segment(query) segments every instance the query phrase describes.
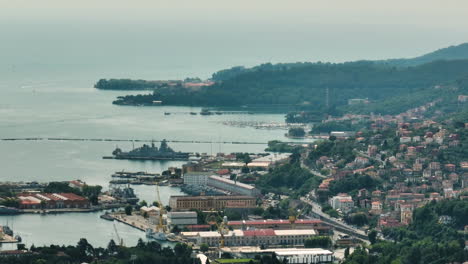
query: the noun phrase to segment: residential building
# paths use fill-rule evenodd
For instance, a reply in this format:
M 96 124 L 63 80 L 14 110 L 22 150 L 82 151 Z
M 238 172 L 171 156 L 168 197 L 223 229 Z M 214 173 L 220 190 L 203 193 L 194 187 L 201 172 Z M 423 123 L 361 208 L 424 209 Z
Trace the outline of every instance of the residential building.
M 341 193 L 336 196 L 332 197 L 330 200 L 330 204 L 335 210 L 339 210 L 344 213 L 347 213 L 351 211 L 354 207 L 354 203 L 351 196 L 347 194 L 346 194 Z

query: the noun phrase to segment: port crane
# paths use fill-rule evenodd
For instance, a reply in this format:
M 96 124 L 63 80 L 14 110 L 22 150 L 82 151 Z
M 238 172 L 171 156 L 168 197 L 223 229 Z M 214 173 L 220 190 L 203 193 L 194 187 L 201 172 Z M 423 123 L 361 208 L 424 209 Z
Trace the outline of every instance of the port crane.
M 216 220 L 216 216 L 214 215 L 212 215 L 207 217 L 207 223 L 213 225 L 213 224 L 216 225 L 218 233 L 220 234 L 219 248 L 224 248 L 225 246 L 225 235 L 228 234 L 229 230 L 228 225 L 228 221 L 227 216 L 224 216 L 222 221 L 219 224 Z
M 156 189 L 158 205 L 159 209 L 160 209 L 158 222 L 157 229 L 158 232 L 164 232 L 164 234 L 167 230 L 167 228 L 163 221 L 163 215 L 165 211 L 165 210 L 160 197 L 159 185 L 157 183 L 156 185 Z
M 160 185 L 156 184 L 156 189 L 158 206 L 159 210 L 158 222 L 156 225 L 156 231 L 155 231 L 151 228 L 147 228 L 146 233 L 146 237 L 158 240 L 163 240 L 161 241 L 167 240 L 167 235 L 168 231 L 167 227 L 164 223 L 163 215 L 165 211 L 165 210 L 162 203 L 160 197 L 159 186 Z
M 118 232 L 117 228 L 115 224 L 115 220 L 113 223 L 113 227 L 118 241 L 119 246 L 122 246 L 120 247 L 124 246 L 123 240 L 120 236 Z
M 298 209 L 299 210 L 295 210 L 291 208 L 289 211 L 289 221 L 291 224 L 291 229 L 295 229 L 295 223 L 299 218 L 302 214 L 303 213 L 302 210 Z

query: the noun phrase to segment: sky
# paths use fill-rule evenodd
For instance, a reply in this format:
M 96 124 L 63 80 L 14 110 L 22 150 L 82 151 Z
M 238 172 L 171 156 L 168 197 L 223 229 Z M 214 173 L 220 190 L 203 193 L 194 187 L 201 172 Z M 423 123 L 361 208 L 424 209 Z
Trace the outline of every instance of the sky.
M 271 0 L 131 0 L 0 0 L 0 65 L 29 65 L 38 64 L 102 66 L 108 64 L 118 68 L 124 74 L 122 67 L 165 65 L 170 68 L 196 73 L 188 64 L 204 73 L 216 69 L 238 65 L 252 66 L 264 62 L 322 61 L 339 62 L 363 59 L 377 59 L 415 57 L 440 48 L 468 42 L 468 0 L 447 0 L 443 1 L 425 0 L 394 0 L 390 1 L 372 0 L 326 0 L 291 0 L 287 1 Z

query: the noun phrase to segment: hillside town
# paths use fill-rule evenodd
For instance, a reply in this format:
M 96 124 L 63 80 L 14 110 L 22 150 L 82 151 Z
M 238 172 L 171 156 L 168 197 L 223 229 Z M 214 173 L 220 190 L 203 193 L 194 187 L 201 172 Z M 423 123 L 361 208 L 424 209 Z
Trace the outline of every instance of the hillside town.
M 187 195 L 171 195 L 168 203 L 139 201 L 130 187 L 111 181 L 112 189 L 103 192 L 101 186 L 90 186 L 81 181 L 42 183 L 2 183 L 2 213 L 34 213 L 92 211 L 115 208 L 103 215 L 102 219 L 119 221 L 146 232 L 147 238 L 188 244 L 216 263 L 231 263 L 227 259 L 238 258 L 235 263 L 249 263 L 257 256 L 275 255 L 292 263 L 330 263 L 341 260 L 362 243 L 374 243 L 376 238 L 385 239 L 389 229 L 412 225 L 415 210 L 435 201 L 450 200 L 466 200 L 468 196 L 468 161 L 464 155 L 468 125 L 457 120 L 441 121 L 425 118 L 424 113 L 437 102 L 433 102 L 396 116 L 346 116 L 323 121 L 323 123 L 367 119 L 366 127 L 356 131 L 331 131 L 326 139 L 307 144 L 276 143 L 288 145 L 289 153 L 274 152 L 255 154 L 239 153 L 208 155 L 203 153 L 194 155 L 180 168 L 170 168 L 161 174 L 118 172 L 112 177 L 139 179 L 143 177 L 148 184 L 158 187 L 167 184 L 180 187 Z M 278 173 L 290 183 L 275 189 L 267 182 Z M 439 223 L 446 224 L 456 221 L 450 216 L 442 215 L 438 219 Z M 296 180 L 301 189 L 284 189 Z M 5 233 L 5 241 L 18 242 L 13 236 Z M 297 173 L 303 174 L 305 178 L 295 179 Z

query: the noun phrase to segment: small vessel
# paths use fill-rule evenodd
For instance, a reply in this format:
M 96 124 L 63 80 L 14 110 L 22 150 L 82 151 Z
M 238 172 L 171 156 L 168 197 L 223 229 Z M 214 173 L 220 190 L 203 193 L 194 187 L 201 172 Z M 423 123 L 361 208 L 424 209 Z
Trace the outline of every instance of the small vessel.
M 190 112 L 190 115 L 197 115 L 197 113 L 195 112 Z
M 211 113 L 210 111 L 206 109 L 202 109 L 200 113 L 202 115 L 212 115 L 212 111 Z
M 101 214 L 100 218 L 105 220 L 112 221 L 115 219 L 107 213 L 106 213 L 102 215 Z
M 147 228 L 145 234 L 146 232 L 146 237 L 150 239 L 153 239 L 162 241 L 166 241 L 167 239 L 166 233 L 159 231 L 154 231 L 150 228 Z
M 168 112 L 164 112 L 164 115 L 170 115 L 172 113 Z
M 0 215 L 9 215 L 18 214 L 19 212 L 20 211 L 16 208 L 11 207 L 7 207 L 2 205 L 1 207 L 0 205 Z

